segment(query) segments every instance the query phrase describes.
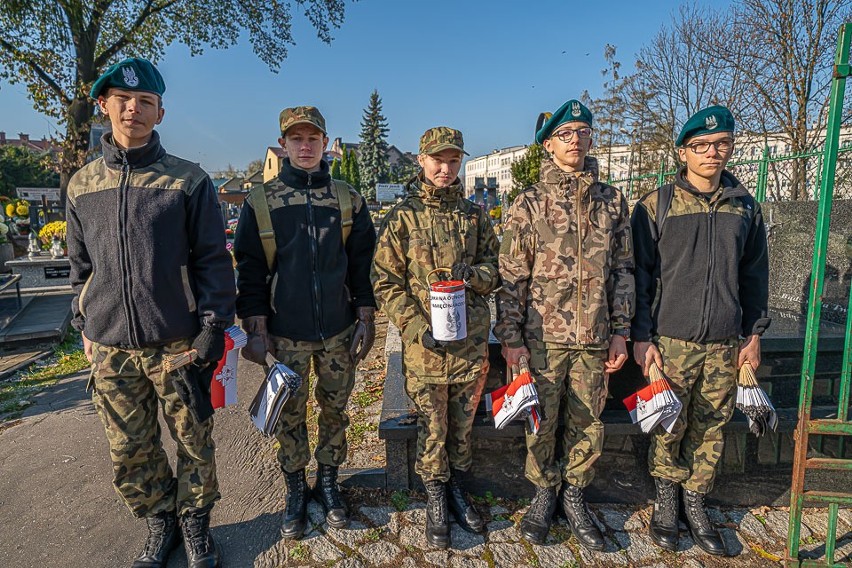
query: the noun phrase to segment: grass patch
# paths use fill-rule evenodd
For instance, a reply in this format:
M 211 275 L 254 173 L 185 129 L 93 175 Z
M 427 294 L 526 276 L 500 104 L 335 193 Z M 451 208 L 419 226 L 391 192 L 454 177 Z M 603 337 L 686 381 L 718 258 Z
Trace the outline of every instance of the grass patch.
M 370 406 L 381 398 L 380 394 L 362 391 L 352 395 L 351 399 L 356 404 L 362 408 L 366 408 Z
M 307 546 L 304 543 L 300 542 L 293 547 L 289 550 L 289 555 L 291 559 L 298 560 L 303 560 L 307 558 L 309 550 Z
M 371 528 L 365 533 L 365 537 L 367 541 L 372 542 L 378 542 L 383 534 L 383 530 L 380 528 Z
M 350 425 L 348 436 L 350 442 L 355 445 L 362 443 L 365 438 L 367 433 L 377 431 L 377 425 L 372 423 L 362 422 L 355 422 Z
M 390 498 L 391 503 L 394 508 L 399 512 L 405 511 L 408 507 L 410 503 L 410 499 L 408 493 L 398 490 L 394 491 Z
M 765 527 L 767 525 L 767 521 L 766 518 L 762 515 L 758 513 L 752 513 L 755 518 Z
M 60 379 L 88 368 L 89 364 L 85 357 L 79 332 L 71 331 L 63 342 L 55 347 L 53 355 L 45 360 L 31 364 L 27 369 L 18 373 L 10 379 L 0 383 L 0 415 L 9 415 L 4 418 L 13 418 L 30 404 L 29 397 L 54 384 Z

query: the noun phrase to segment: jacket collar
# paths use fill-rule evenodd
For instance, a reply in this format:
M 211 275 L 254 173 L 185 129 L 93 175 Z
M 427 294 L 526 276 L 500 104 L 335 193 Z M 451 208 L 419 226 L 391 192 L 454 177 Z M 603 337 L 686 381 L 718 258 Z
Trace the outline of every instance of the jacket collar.
M 748 195 L 748 192 L 738 179 L 727 170 L 723 170 L 720 180 L 720 188 L 714 194 L 711 201 Z M 675 178 L 675 185 L 680 188 L 695 196 L 704 198 L 704 195 L 687 180 L 686 175 L 687 167 L 683 166 L 678 171 Z
M 407 184 L 408 192 L 412 195 L 419 196 L 427 205 L 438 205 L 442 203 L 453 204 L 463 197 L 463 185 L 458 177 L 451 186 L 440 188 L 433 185 L 426 181 L 422 171 L 415 176 L 411 178 Z
M 599 176 L 598 163 L 596 158 L 587 155 L 584 160 L 584 166 L 582 171 L 578 172 L 566 172 L 562 170 L 555 164 L 551 158 L 547 157 L 542 160 L 540 178 L 546 188 L 558 190 L 561 193 L 568 193 L 574 191 L 578 185 L 585 191 L 597 184 Z
M 159 135 L 156 131 L 152 131 L 151 137 L 148 143 L 144 146 L 127 150 L 121 148 L 116 145 L 113 139 L 111 132 L 104 133 L 101 138 L 104 160 L 106 165 L 112 169 L 121 169 L 124 164 L 125 159 L 131 168 L 137 169 L 146 167 L 161 159 L 167 153 L 160 143 L 160 139 Z
M 320 169 L 316 172 L 310 172 L 294 167 L 290 162 L 289 158 L 284 158 L 281 170 L 278 176 L 279 180 L 287 186 L 298 189 L 305 189 L 309 187 L 325 187 L 329 185 L 331 181 L 330 170 L 328 163 L 324 160 L 320 160 Z

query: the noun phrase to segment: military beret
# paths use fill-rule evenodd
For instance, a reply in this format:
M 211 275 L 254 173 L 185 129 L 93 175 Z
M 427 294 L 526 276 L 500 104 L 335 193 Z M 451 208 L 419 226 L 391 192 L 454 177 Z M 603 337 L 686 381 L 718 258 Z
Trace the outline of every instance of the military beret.
M 280 112 L 279 118 L 280 130 L 283 135 L 289 128 L 298 124 L 310 124 L 317 128 L 325 134 L 327 134 L 325 119 L 317 108 L 312 106 L 298 106 L 296 107 L 286 108 Z
M 447 149 L 452 149 L 460 151 L 466 155 L 470 155 L 464 149 L 463 134 L 459 131 L 445 126 L 429 128 L 420 138 L 419 153 L 431 155 L 435 154 Z
M 128 58 L 111 66 L 100 76 L 91 88 L 90 97 L 96 100 L 104 90 L 113 87 L 133 91 L 146 91 L 162 96 L 165 90 L 165 84 L 162 76 L 149 60 L 138 58 Z
M 575 121 L 586 123 L 591 127 L 593 119 L 592 114 L 587 107 L 577 100 L 571 99 L 565 103 L 547 119 L 537 132 L 535 138 L 537 143 L 542 144 L 544 140 L 550 137 L 554 130 L 562 124 Z
M 706 134 L 721 132 L 733 132 L 735 129 L 735 122 L 732 114 L 725 106 L 715 105 L 703 109 L 697 112 L 689 118 L 683 126 L 675 142 L 675 146 L 680 147 L 689 139 L 695 136 Z

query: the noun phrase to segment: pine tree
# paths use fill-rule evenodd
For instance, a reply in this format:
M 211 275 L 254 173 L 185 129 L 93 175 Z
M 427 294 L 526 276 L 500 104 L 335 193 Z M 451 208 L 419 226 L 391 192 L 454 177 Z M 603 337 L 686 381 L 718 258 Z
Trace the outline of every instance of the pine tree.
M 389 166 L 387 155 L 388 147 L 386 138 L 389 131 L 387 120 L 382 113 L 382 102 L 376 89 L 371 93 L 369 105 L 364 111 L 361 124 L 360 155 L 358 167 L 365 195 L 368 199 L 375 200 L 375 184 L 386 182 L 388 178 Z
M 342 180 L 341 173 L 341 161 L 336 158 L 332 161 L 331 172 L 331 176 L 333 179 Z
M 351 185 L 350 176 L 350 163 L 348 151 L 344 144 L 341 148 L 342 158 L 341 156 L 340 171 L 341 179 Z

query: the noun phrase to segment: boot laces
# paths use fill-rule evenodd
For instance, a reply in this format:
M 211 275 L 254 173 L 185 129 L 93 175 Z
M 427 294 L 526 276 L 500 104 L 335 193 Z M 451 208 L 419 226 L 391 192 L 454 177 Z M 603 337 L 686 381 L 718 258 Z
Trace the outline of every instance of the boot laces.
M 185 529 L 184 533 L 184 537 L 195 555 L 201 555 L 207 553 L 209 548 L 209 516 L 205 514 L 201 515 L 190 513 L 184 516 L 183 523 Z
M 329 474 L 324 474 L 320 476 L 321 486 L 321 490 L 324 498 L 330 509 L 336 509 L 343 508 L 342 502 L 336 482 L 336 476 Z
M 154 556 L 163 544 L 163 540 L 167 526 L 167 521 L 165 517 L 160 514 L 155 516 L 146 518 L 149 532 L 146 541 L 143 552 L 143 556 Z
M 673 484 L 666 486 L 658 486 L 657 500 L 656 505 L 654 510 L 655 514 L 660 521 L 668 525 L 673 524 L 676 519 L 676 486 Z
M 305 483 L 301 475 L 297 474 L 287 475 L 287 485 L 288 491 L 286 501 L 286 512 L 287 516 L 292 516 L 300 513 L 305 499 Z
M 442 491 L 443 485 L 439 482 L 434 482 L 434 484 L 427 484 L 426 487 L 428 495 L 434 512 L 437 519 L 444 519 L 447 517 L 446 502 L 446 494 Z
M 536 488 L 536 493 L 530 506 L 530 512 L 533 516 L 540 517 L 544 517 L 548 515 L 549 509 L 548 497 L 550 493 L 550 488 Z
M 584 501 L 581 489 L 570 486 L 565 491 L 564 497 L 569 507 L 572 511 L 578 522 L 579 527 L 584 527 L 593 524 L 587 507 Z
M 697 528 L 704 530 L 709 530 L 713 527 L 706 512 L 705 503 L 705 498 L 704 494 L 692 492 L 688 493 L 687 508 L 690 513 L 690 518 Z

